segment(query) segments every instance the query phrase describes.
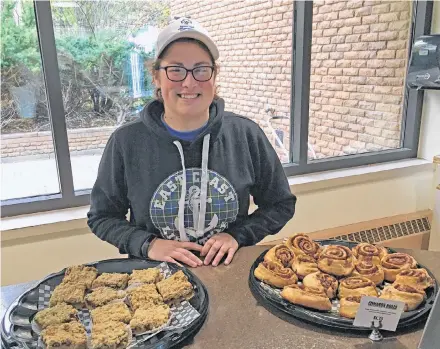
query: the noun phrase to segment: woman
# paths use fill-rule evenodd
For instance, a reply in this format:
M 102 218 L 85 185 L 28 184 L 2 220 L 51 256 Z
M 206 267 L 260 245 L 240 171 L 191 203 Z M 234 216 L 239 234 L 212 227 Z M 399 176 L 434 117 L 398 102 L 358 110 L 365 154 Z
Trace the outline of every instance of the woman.
M 97 179 L 91 194 L 91 207 L 88 216 L 89 227 L 100 238 L 118 247 L 121 253 L 127 253 L 132 256 L 176 263 L 182 262 L 192 267 L 211 264 L 216 267 L 225 256 L 224 264 L 229 264 L 239 247 L 255 244 L 269 234 L 276 234 L 294 214 L 296 199 L 291 193 L 284 171 L 275 151 L 258 125 L 247 118 L 224 111 L 224 102 L 215 95 L 215 85 L 218 69 L 216 63 L 220 53 L 205 29 L 192 19 L 180 18 L 170 23 L 159 35 L 156 47 L 156 60 L 153 67 L 153 75 L 157 98 L 143 109 L 140 120 L 119 127 L 110 137 L 101 160 Z M 248 214 L 251 194 L 259 208 L 252 214 Z M 125 219 L 130 210 L 130 220 Z M 197 255 L 205 257 L 203 262 Z

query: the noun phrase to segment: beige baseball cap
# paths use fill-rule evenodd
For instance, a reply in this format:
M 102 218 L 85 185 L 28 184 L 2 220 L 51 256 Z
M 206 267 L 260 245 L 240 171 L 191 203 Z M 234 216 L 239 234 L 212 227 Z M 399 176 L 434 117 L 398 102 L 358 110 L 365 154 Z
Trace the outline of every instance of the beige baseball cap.
M 211 53 L 215 61 L 219 58 L 219 52 L 216 45 L 205 28 L 202 27 L 196 20 L 185 17 L 181 17 L 176 19 L 171 22 L 160 32 L 156 43 L 155 58 L 158 58 L 164 49 L 172 42 L 181 38 L 190 38 L 198 40 L 205 44 Z

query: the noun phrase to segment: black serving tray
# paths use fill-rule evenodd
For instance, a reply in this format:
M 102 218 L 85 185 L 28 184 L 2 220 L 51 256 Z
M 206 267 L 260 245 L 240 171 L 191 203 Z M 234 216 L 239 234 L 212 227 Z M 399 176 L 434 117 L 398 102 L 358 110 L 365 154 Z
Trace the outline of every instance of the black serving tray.
M 269 310 L 278 310 L 294 318 L 297 318 L 313 324 L 319 325 L 342 330 L 367 331 L 371 331 L 371 329 L 359 327 L 353 325 L 353 319 L 344 318 L 335 313 L 310 309 L 299 305 L 295 305 L 277 296 L 276 293 L 272 292 L 270 286 L 263 287 L 260 280 L 256 279 L 254 275 L 254 271 L 261 261 L 262 262 L 267 251 L 264 251 L 255 261 L 251 267 L 248 280 L 250 289 L 255 298 L 265 307 Z M 412 311 L 402 313 L 397 329 L 403 329 L 416 324 L 426 319 L 433 305 L 438 289 L 438 283 L 431 271 L 422 265 L 418 264 L 417 268 L 425 268 L 434 282 L 434 287 L 431 287 L 426 290 L 426 300 L 416 309 Z M 341 245 L 351 248 L 355 247 L 359 243 L 337 240 L 314 240 L 323 246 L 328 245 Z M 388 248 L 390 253 L 395 253 L 395 250 Z
M 50 275 L 43 279 L 35 286 L 22 294 L 7 310 L 1 324 L 1 331 L 2 347 L 8 348 L 37 349 L 38 335 L 32 331 L 31 324 L 32 319 L 37 312 L 38 300 L 39 296 L 38 292 L 40 285 L 49 285 L 53 287 L 61 283 L 64 276 L 65 268 L 61 271 Z M 193 286 L 195 294 L 189 302 L 200 314 L 196 320 L 184 327 L 160 332 L 139 345 L 131 348 L 140 348 L 144 349 L 161 348 L 165 349 L 178 347 L 180 343 L 193 337 L 199 330 L 202 326 L 207 316 L 209 303 L 209 299 L 207 289 L 199 279 L 190 271 L 186 268 L 169 263 L 169 267 L 173 273 L 179 270 L 184 272 Z M 100 275 L 102 272 L 129 273 L 136 269 L 142 269 L 155 267 L 161 263 L 156 261 L 139 259 L 110 259 L 87 264 L 86 265 L 96 267 Z

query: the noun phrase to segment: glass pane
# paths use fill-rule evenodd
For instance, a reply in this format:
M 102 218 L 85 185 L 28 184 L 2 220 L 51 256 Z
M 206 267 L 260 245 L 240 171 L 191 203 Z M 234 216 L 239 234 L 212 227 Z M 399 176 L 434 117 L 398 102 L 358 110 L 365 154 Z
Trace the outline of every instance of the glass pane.
M 412 3 L 408 1 L 388 1 L 383 3 L 372 1 L 314 1 L 313 15 L 309 139 L 309 160 L 399 148 L 402 143 L 401 135 L 404 93 L 404 79 L 406 71 L 411 18 Z
M 90 189 L 96 180 L 98 166 L 104 148 L 110 135 L 116 127 L 136 118 L 144 105 L 153 97 L 154 89 L 148 69 L 148 64 L 153 54 L 153 48 L 159 29 L 168 23 L 169 9 L 166 2 L 150 1 L 52 1 L 51 5 L 61 82 L 75 190 Z
M 219 96 L 225 100 L 225 109 L 254 120 L 262 127 L 278 154 L 282 162 L 289 162 L 290 138 L 290 104 L 293 0 L 289 1 L 222 1 L 207 0 L 201 1 L 191 0 L 182 2 L 176 1 L 171 2 L 170 8 L 173 15 L 189 16 L 199 21 L 209 32 L 218 46 L 220 53 L 220 73 L 218 78 Z
M 58 193 L 60 191 L 56 164 L 55 160 L 50 118 L 48 111 L 44 81 L 42 73 L 41 59 L 37 35 L 33 2 L 25 1 L 2 1 L 1 6 L 1 161 L 1 200 L 13 199 Z

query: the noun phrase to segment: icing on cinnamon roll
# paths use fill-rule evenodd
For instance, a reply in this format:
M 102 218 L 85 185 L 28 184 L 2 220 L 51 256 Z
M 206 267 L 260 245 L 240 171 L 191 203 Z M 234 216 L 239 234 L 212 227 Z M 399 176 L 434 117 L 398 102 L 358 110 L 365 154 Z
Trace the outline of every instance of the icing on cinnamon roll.
M 347 276 L 351 274 L 354 268 L 354 259 L 351 250 L 347 247 L 339 245 L 329 245 L 325 246 L 318 259 L 318 268 L 322 271 L 329 274 L 337 276 Z
M 296 254 L 305 254 L 317 259 L 319 255 L 323 248 L 317 243 L 312 240 L 308 235 L 300 233 L 288 238 L 286 242 L 286 246 L 287 246 Z

